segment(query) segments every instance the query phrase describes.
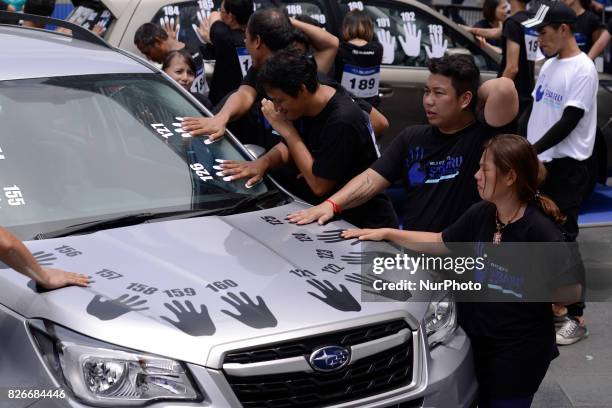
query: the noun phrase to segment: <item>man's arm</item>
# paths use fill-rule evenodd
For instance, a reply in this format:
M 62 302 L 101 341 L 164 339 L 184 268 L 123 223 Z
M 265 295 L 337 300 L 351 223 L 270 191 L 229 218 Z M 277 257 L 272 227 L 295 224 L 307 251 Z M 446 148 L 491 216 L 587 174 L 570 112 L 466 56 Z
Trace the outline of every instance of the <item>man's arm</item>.
M 605 49 L 609 44 L 612 37 L 609 31 L 604 30 L 598 39 L 593 45 L 589 51 L 588 56 L 594 61 Z
M 373 106 L 369 116 L 370 120 L 375 136 L 381 136 L 384 131 L 388 129 L 390 125 L 388 119 L 378 110 Z
M 517 116 L 519 106 L 518 95 L 513 81 L 507 78 L 500 78 L 492 79 L 485 82 L 479 89 L 478 96 L 479 102 L 484 108 L 484 115 L 486 123 L 493 127 L 500 127 L 509 123 Z
M 583 116 L 584 116 L 585 110 L 572 106 L 567 106 L 564 110 L 561 118 L 544 134 L 540 140 L 534 144 L 534 146 L 538 154 L 539 154 L 553 147 L 564 140 L 576 127 Z
M 378 173 L 371 169 L 367 169 L 355 177 L 350 181 L 341 189 L 329 198 L 343 210 L 353 208 L 365 203 L 389 187 L 391 183 Z M 323 202 L 317 206 L 288 215 L 288 221 L 302 225 L 311 223 L 315 221 L 322 225 L 334 217 L 334 207 L 328 202 Z
M 245 186 L 249 188 L 261 180 L 268 171 L 283 166 L 289 162 L 290 158 L 288 148 L 282 143 L 278 143 L 264 155 L 253 161 L 232 161 L 228 160 L 224 161 L 218 166 L 212 167 L 216 170 L 222 170 L 217 176 L 223 176 L 226 181 L 231 181 L 241 179 L 248 178 Z
M 324 178 L 314 175 L 313 168 L 314 160 L 310 152 L 297 132 L 295 128 L 284 130 L 277 130 L 285 140 L 287 144 L 291 158 L 303 176 L 311 191 L 318 197 L 322 197 L 326 195 L 333 189 L 336 184 L 334 180 Z
M 210 140 L 215 140 L 223 136 L 225 132 L 227 124 L 228 123 L 241 117 L 248 111 L 255 101 L 257 97 L 256 89 L 248 85 L 241 85 L 227 100 L 223 107 L 217 114 L 210 118 L 198 117 L 190 117 L 184 118 L 182 125 L 182 129 L 193 136 L 209 135 Z
M 58 269 L 46 268 L 42 268 L 22 242 L 5 229 L 0 227 L 0 260 L 16 271 L 34 280 L 42 286 L 48 289 L 54 289 L 69 285 L 87 286 L 89 282 L 89 277 L 79 274 L 67 272 Z
M 324 29 L 307 23 L 302 22 L 294 18 L 291 18 L 291 22 L 294 27 L 305 33 L 310 40 L 312 45 L 315 50 L 314 58 L 317 63 L 318 71 L 324 73 L 328 73 L 333 65 L 339 45 L 339 39 L 335 36 Z
M 501 76 L 514 80 L 518 74 L 519 68 L 520 45 L 512 40 L 506 39 L 506 66 Z

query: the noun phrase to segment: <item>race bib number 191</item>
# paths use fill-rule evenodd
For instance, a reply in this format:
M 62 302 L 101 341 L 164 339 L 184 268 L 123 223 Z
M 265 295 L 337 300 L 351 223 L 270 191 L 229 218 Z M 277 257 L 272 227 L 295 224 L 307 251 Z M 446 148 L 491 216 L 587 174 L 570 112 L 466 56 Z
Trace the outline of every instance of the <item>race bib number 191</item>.
M 245 77 L 249 68 L 251 67 L 252 63 L 252 59 L 248 51 L 245 47 L 237 47 L 236 50 L 240 65 L 240 66 L 242 73 L 243 78 Z
M 369 98 L 378 95 L 380 74 L 380 66 L 365 68 L 363 68 L 347 64 L 345 64 L 341 80 L 341 85 L 346 89 L 357 97 L 362 98 Z

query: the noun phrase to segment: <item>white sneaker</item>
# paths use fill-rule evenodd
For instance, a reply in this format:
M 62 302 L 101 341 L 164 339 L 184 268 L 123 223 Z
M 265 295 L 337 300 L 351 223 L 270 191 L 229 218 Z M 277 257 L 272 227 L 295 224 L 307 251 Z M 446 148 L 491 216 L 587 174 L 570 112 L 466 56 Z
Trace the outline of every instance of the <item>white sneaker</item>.
M 589 334 L 588 330 L 584 327 L 579 324 L 579 322 L 572 318 L 566 317 L 564 323 L 556 328 L 556 341 L 557 345 L 570 345 L 575 343 L 588 336 Z

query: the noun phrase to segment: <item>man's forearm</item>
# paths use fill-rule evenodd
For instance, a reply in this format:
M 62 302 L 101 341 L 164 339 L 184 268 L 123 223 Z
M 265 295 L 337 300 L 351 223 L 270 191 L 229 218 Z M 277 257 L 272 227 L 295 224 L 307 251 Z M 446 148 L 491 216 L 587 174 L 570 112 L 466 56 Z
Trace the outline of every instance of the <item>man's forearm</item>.
M 276 145 L 261 157 L 256 160 L 262 161 L 265 165 L 267 171 L 272 170 L 283 166 L 290 161 L 290 155 L 287 146 L 282 143 L 279 143 Z
M 329 198 L 343 209 L 350 209 L 361 205 L 365 203 L 381 192 L 391 184 L 388 181 L 372 169 L 367 169 L 355 177 L 350 181 L 340 190 Z
M 238 119 L 248 112 L 254 101 L 252 97 L 240 88 L 229 97 L 220 111 L 215 116 L 222 119 L 227 123 Z
M 562 116 L 559 121 L 552 126 L 542 137 L 539 141 L 534 144 L 534 147 L 539 154 L 555 146 L 564 140 L 576 127 L 581 119 L 584 115 L 584 110 L 571 106 L 565 108 Z

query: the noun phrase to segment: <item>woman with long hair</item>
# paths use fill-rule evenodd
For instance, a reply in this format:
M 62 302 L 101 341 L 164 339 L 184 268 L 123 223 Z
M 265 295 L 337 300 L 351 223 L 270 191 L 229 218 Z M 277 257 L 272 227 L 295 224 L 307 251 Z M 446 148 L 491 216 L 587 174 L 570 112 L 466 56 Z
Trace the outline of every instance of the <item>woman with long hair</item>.
M 471 339 L 479 388 L 479 407 L 501 407 L 522 408 L 529 407 L 534 395 L 546 373 L 551 360 L 557 356 L 553 316 L 549 301 L 539 299 L 534 302 L 528 295 L 528 281 L 547 281 L 552 290 L 565 289 L 565 301 L 571 301 L 579 296 L 580 287 L 575 280 L 564 275 L 542 276 L 548 274 L 538 266 L 529 268 L 528 263 L 537 262 L 536 258 L 543 258 L 536 245 L 523 245 L 534 259 L 524 259 L 511 243 L 502 247 L 501 243 L 564 242 L 564 236 L 559 226 L 565 219 L 553 201 L 539 193 L 538 187 L 544 180 L 546 171 L 532 146 L 525 138 L 515 135 L 499 135 L 487 142 L 475 177 L 478 191 L 483 201 L 475 204 L 453 224 L 441 232 L 418 232 L 393 229 L 352 229 L 343 232 L 343 237 L 364 240 L 387 240 L 410 249 L 432 248 L 429 243 L 439 243 L 440 253 L 448 253 L 456 242 L 470 243 L 474 255 L 482 256 L 477 248 L 488 247 L 484 277 L 480 278 L 490 293 L 502 302 L 463 302 L 458 304 L 460 324 Z M 560 260 L 540 259 L 540 264 L 553 263 L 568 266 Z M 559 259 L 567 254 L 564 244 L 559 244 Z M 509 293 L 523 301 L 511 301 Z

